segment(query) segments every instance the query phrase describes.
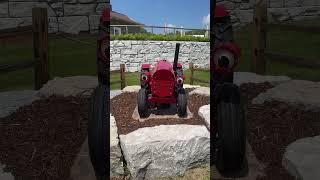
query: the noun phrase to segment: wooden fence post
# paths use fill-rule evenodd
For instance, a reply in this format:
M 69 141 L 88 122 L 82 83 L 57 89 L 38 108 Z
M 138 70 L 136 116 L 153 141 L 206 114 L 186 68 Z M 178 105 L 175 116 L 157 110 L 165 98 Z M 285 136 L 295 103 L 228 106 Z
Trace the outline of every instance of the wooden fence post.
M 121 91 L 124 87 L 125 89 L 126 84 L 125 79 L 125 64 L 120 64 L 120 73 L 121 87 Z
M 41 88 L 43 84 L 47 83 L 49 79 L 49 70 L 48 49 L 48 26 L 47 9 L 45 8 L 33 8 L 32 11 L 33 34 L 34 59 L 35 61 L 34 71 L 35 79 L 35 89 L 37 90 Z
M 266 46 L 266 33 L 267 13 L 267 8 L 265 4 L 255 5 L 255 13 L 253 18 L 252 35 L 252 60 L 251 67 L 253 72 L 260 74 L 265 74 L 266 70 L 266 61 L 264 55 L 265 50 Z
M 193 63 L 189 63 L 190 77 L 190 85 L 193 85 L 193 78 L 194 70 Z

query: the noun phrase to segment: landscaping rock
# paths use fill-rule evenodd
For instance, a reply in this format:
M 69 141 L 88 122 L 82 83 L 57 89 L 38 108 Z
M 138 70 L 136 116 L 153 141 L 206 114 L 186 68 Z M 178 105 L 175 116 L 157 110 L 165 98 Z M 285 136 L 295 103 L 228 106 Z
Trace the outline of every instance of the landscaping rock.
M 30 104 L 35 100 L 39 99 L 39 97 L 35 94 L 38 92 L 31 90 L 25 90 L 23 91 L 15 91 L 1 92 L 0 95 L 0 118 L 7 116 L 16 111 L 20 107 Z
M 116 124 L 115 119 L 114 117 L 110 115 L 110 175 L 112 176 L 116 176 L 123 175 L 124 173 L 121 149 L 120 148 L 119 144 L 119 140 L 117 128 Z
M 88 144 L 88 138 L 86 138 L 86 139 L 82 145 L 82 146 L 79 153 L 74 162 L 72 167 L 71 168 L 70 176 L 72 180 L 91 180 L 96 179 L 94 170 L 90 160 Z
M 200 87 L 198 88 L 197 88 L 189 93 L 189 95 L 198 94 L 199 95 L 210 96 L 210 88 L 206 87 Z
M 0 179 L 3 180 L 14 180 L 14 178 L 12 174 L 7 172 L 5 172 L 3 171 L 4 165 L 1 165 L 0 163 Z
M 73 77 L 69 77 L 61 78 L 57 77 L 52 80 L 51 80 L 46 84 L 39 90 L 39 94 L 41 97 L 60 96 L 66 97 L 67 96 L 90 96 L 95 88 L 96 88 L 98 84 L 98 80 L 96 77 L 92 76 L 71 76 Z
M 164 177 L 182 175 L 187 169 L 201 165 L 209 162 L 210 158 L 210 135 L 205 126 L 191 125 L 161 125 L 159 126 L 142 128 L 125 135 L 120 135 L 120 142 L 124 157 L 127 163 L 127 166 L 131 173 L 133 179 L 151 179 L 157 177 Z
M 253 104 L 261 104 L 265 102 L 266 101 L 270 101 L 274 100 L 287 103 L 304 105 L 306 110 L 319 110 L 320 108 L 320 82 L 314 82 L 302 80 L 293 80 L 288 82 L 287 82 L 274 87 L 274 88 L 269 89 L 265 92 L 260 94 L 255 98 L 252 101 Z
M 120 90 L 111 90 L 110 93 L 110 99 L 111 99 L 121 94 L 123 92 Z
M 133 85 L 135 86 L 127 86 L 121 91 L 124 92 L 138 92 L 141 87 L 137 85 Z
M 208 128 L 210 129 L 210 104 L 203 106 L 199 108 L 199 112 L 198 112 L 200 117 L 202 117 L 205 121 Z
M 234 75 L 234 83 L 238 85 L 239 87 L 241 84 L 248 83 L 258 83 L 269 82 L 274 85 L 277 85 L 281 83 L 286 82 L 292 79 L 288 78 L 290 77 L 284 76 L 264 76 L 249 72 L 235 72 Z
M 183 86 L 185 89 L 192 88 L 198 88 L 202 86 L 198 85 L 193 85 L 187 84 L 183 84 Z
M 287 148 L 282 160 L 282 164 L 287 170 L 290 174 L 294 176 L 298 179 L 305 180 L 316 180 L 320 179 L 320 173 L 319 169 L 320 165 L 320 136 L 314 136 L 316 137 L 311 137 L 300 139 L 290 144 Z

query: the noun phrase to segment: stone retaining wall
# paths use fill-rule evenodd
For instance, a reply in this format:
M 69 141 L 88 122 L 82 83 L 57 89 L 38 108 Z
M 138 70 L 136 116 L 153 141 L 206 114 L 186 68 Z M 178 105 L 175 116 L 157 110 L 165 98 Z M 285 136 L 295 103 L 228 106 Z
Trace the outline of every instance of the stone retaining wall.
M 99 17 L 103 8 L 107 5 L 108 0 L 2 0 L 0 3 L 0 29 L 13 28 L 19 26 L 24 26 L 32 24 L 32 7 L 42 7 L 47 8 L 48 12 L 49 26 L 49 32 L 57 32 L 59 31 L 77 34 L 81 31 L 92 32 L 96 32 L 98 28 L 99 21 Z
M 44 7 L 48 8 L 49 24 L 49 32 L 55 32 L 59 31 L 71 33 L 77 33 L 80 31 L 85 31 L 96 32 L 99 21 L 99 15 L 103 7 L 107 5 L 108 0 L 0 0 L 0 29 L 13 28 L 13 27 L 29 25 L 31 24 L 32 20 L 31 16 L 33 7 Z M 307 19 L 320 17 L 320 0 L 263 0 L 268 4 L 269 21 L 283 21 Z M 253 12 L 254 12 L 253 8 L 257 0 L 217 0 L 218 3 L 223 3 L 231 13 L 232 19 L 234 26 L 244 25 L 252 21 Z
M 275 22 L 284 22 L 293 20 L 312 19 L 316 18 L 320 18 L 320 0 L 263 0 L 263 2 L 267 4 L 268 10 L 268 21 Z M 232 22 L 235 27 L 244 25 L 248 23 L 252 22 L 254 11 L 254 6 L 259 0 L 217 0 L 217 3 L 224 4 L 226 8 L 230 11 Z
M 110 70 L 119 70 L 121 62 L 126 65 L 126 71 L 132 72 L 139 71 L 142 63 L 149 63 L 153 65 L 160 59 L 166 59 L 170 62 L 173 62 L 176 43 L 176 41 L 133 41 L 115 40 L 110 43 L 111 46 L 110 51 L 111 56 L 110 63 Z M 188 68 L 190 62 L 193 62 L 196 68 L 209 68 L 210 48 L 210 42 L 178 42 L 181 43 L 179 57 L 179 61 L 183 66 L 184 68 Z

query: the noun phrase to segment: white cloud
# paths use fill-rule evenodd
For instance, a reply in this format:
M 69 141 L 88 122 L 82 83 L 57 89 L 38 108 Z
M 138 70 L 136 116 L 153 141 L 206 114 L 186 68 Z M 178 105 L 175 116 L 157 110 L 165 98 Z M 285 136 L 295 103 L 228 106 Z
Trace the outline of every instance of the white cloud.
M 171 24 L 167 24 L 167 27 L 175 27 L 175 25 Z
M 202 21 L 203 25 L 209 25 L 210 23 L 210 14 L 208 14 L 208 15 L 203 17 Z

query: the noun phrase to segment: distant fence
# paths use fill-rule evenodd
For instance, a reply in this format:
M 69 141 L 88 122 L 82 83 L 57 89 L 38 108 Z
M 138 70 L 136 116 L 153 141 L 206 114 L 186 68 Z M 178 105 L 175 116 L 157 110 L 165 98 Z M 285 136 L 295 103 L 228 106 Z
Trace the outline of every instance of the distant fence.
M 151 31 L 148 33 L 155 34 L 155 29 L 161 29 L 161 32 L 163 32 L 163 34 L 171 34 L 169 33 L 176 34 L 180 34 L 180 36 L 185 36 L 188 31 L 190 31 L 190 34 L 188 35 L 196 36 L 209 37 L 210 35 L 209 29 L 203 29 L 189 28 L 173 27 L 157 26 L 137 25 L 110 25 L 111 30 L 111 34 L 115 35 L 122 34 L 144 33 L 145 33 L 149 32 L 145 29 L 147 29 Z M 197 32 L 202 32 L 200 33 L 195 33 Z M 171 32 L 169 31 L 172 30 Z
M 120 86 L 121 90 L 126 87 L 125 72 L 125 64 L 120 64 L 120 70 L 110 71 L 110 75 L 113 74 L 120 73 L 120 80 L 118 81 L 111 81 L 110 84 L 111 85 L 120 83 Z
M 314 59 L 307 59 L 300 57 L 295 57 L 284 54 L 275 53 L 267 50 L 267 32 L 273 29 L 276 29 L 288 31 L 304 32 L 313 33 L 320 33 L 320 27 L 310 27 L 298 25 L 279 24 L 271 23 L 267 23 L 267 9 L 266 5 L 262 4 L 257 4 L 255 8 L 255 13 L 253 19 L 252 40 L 253 38 L 252 55 L 252 71 L 261 74 L 265 74 L 266 70 L 266 59 L 277 62 L 283 62 L 289 64 L 295 65 L 300 67 L 315 68 L 320 68 L 320 56 L 318 60 Z
M 206 69 L 195 69 L 193 63 L 189 63 L 189 67 L 190 75 L 189 80 L 190 78 L 190 84 L 192 85 L 195 83 L 193 82 L 198 82 L 203 83 L 210 84 L 210 81 L 197 78 L 194 77 L 194 71 L 201 71 L 210 72 L 210 70 Z
M 32 34 L 33 39 L 34 59 L 14 64 L 4 64 L 0 65 L 0 74 L 5 73 L 27 68 L 34 67 L 35 87 L 36 90 L 40 89 L 49 79 L 49 72 L 48 49 L 48 27 L 47 8 L 32 8 L 32 25 L 23 27 L 0 30 L 0 39 L 4 39 L 10 37 L 14 37 L 27 34 Z

